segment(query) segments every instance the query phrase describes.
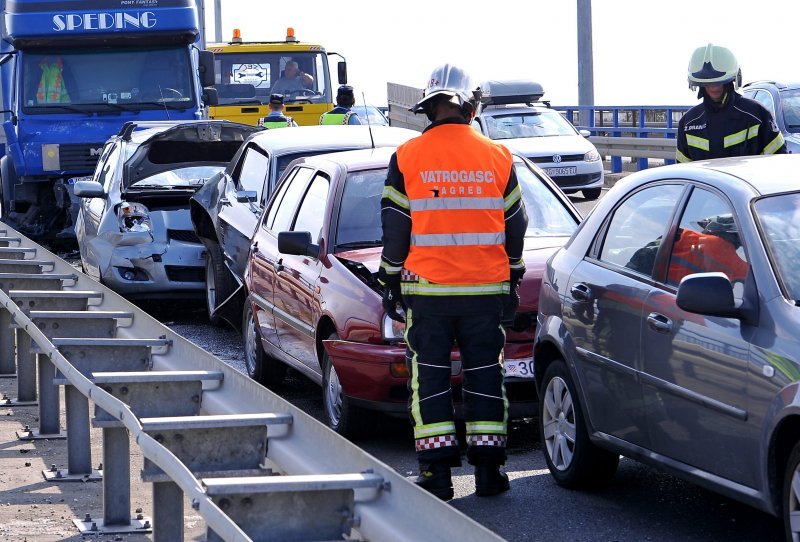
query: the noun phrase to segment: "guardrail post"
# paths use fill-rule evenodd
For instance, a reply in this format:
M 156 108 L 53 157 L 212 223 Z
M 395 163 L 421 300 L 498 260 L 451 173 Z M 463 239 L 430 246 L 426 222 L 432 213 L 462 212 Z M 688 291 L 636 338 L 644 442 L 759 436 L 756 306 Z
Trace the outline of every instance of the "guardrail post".
M 66 418 L 68 442 L 68 475 L 92 475 L 90 440 L 89 407 L 89 403 L 85 396 L 73 386 L 69 385 L 65 387 Z
M 130 507 L 130 445 L 128 432 L 125 427 L 104 427 L 103 432 L 103 465 L 104 469 L 103 484 L 103 526 L 131 526 Z
M 612 173 L 622 173 L 622 158 L 619 156 L 611 156 L 611 167 Z M 613 127 L 618 130 L 619 127 L 619 108 L 614 108 L 612 113 Z M 618 137 L 622 134 L 618 131 L 614 131 L 613 134 L 614 137 Z
M 59 386 L 55 385 L 53 381 L 56 375 L 56 368 L 47 355 L 41 354 L 36 354 L 36 360 L 38 371 L 39 403 L 39 438 L 65 438 L 65 434 L 61 433 L 60 420 L 60 391 Z
M 18 328 L 16 329 L 17 359 L 17 397 L 16 404 L 27 403 L 29 407 L 37 405 L 36 384 L 36 367 L 33 353 L 31 351 L 31 338 L 25 330 Z
M 15 358 L 14 331 L 11 326 L 12 321 L 11 314 L 6 308 L 0 308 L 0 377 L 11 377 L 16 375 Z
M 183 540 L 183 501 L 184 497 L 182 489 L 175 482 L 153 482 L 153 542 L 170 542 Z
M 667 128 L 668 130 L 666 138 L 676 139 L 676 131 L 673 131 L 674 126 L 673 119 L 673 109 L 669 108 L 667 111 Z M 665 165 L 675 164 L 677 160 L 671 159 L 665 159 Z
M 641 130 L 638 137 L 647 139 L 649 137 L 649 133 L 642 130 L 646 127 L 645 108 L 640 108 L 638 114 L 639 112 L 639 120 L 638 125 Z M 639 171 L 644 170 L 649 168 L 649 159 L 645 157 L 639 157 L 637 168 Z

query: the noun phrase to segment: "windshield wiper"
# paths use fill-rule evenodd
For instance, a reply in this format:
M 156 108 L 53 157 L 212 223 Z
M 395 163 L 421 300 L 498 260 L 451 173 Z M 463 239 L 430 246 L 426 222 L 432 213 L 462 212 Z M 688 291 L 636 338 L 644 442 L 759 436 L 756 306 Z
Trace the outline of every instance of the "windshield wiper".
M 136 109 L 119 104 L 107 102 L 103 102 L 101 103 L 88 103 L 83 105 L 96 107 L 97 106 L 106 106 L 113 109 L 120 111 L 132 111 Z
M 80 113 L 89 116 L 93 115 L 93 112 L 87 111 L 77 107 L 69 105 L 55 104 L 45 104 L 46 105 L 37 106 L 42 109 L 58 109 L 66 111 Z
M 144 101 L 142 102 L 138 102 L 139 105 L 153 105 L 170 109 L 184 111 L 190 108 L 190 104 L 184 105 L 177 105 L 171 102 L 153 101 Z
M 382 246 L 382 240 L 375 240 L 373 241 L 358 241 L 338 244 L 336 248 L 343 249 L 351 249 L 368 248 L 372 248 Z

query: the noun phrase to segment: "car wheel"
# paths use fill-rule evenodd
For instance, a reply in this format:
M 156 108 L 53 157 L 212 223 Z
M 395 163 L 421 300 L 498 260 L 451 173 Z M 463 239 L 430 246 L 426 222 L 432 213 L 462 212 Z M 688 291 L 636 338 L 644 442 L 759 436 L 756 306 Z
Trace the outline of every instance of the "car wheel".
M 230 272 L 224 264 L 223 256 L 220 248 L 217 243 L 209 243 L 207 246 L 207 255 L 205 279 L 206 281 L 206 296 L 207 308 L 210 322 L 214 325 L 223 325 L 224 321 L 218 316 L 211 315 L 220 302 L 228 298 L 234 291 L 236 287 L 236 283 Z
M 353 405 L 343 392 L 341 384 L 329 354 L 325 351 L 323 355 L 323 404 L 326 420 L 329 427 L 341 435 L 351 439 L 358 438 L 366 435 L 371 430 L 375 417 L 374 412 Z M 339 340 L 338 334 L 333 333 L 328 336 L 328 340 Z
M 244 348 L 244 360 L 248 376 L 267 387 L 273 388 L 282 383 L 285 377 L 287 368 L 284 364 L 270 356 L 264 351 L 261 341 L 261 336 L 252 309 L 251 302 L 247 300 L 244 307 L 242 324 Z
M 784 477 L 783 500 L 783 517 L 785 532 L 785 541 L 800 542 L 800 442 L 798 442 L 793 449 L 790 455 Z
M 563 360 L 556 360 L 548 367 L 542 382 L 539 413 L 540 439 L 545 444 L 543 452 L 551 474 L 558 484 L 564 487 L 573 488 L 592 482 L 604 481 L 610 479 L 616 471 L 620 455 L 598 448 L 589 439 L 582 408 L 568 369 Z
M 582 193 L 585 199 L 590 200 L 595 200 L 599 198 L 602 192 L 602 188 L 593 188 L 591 189 L 582 189 Z

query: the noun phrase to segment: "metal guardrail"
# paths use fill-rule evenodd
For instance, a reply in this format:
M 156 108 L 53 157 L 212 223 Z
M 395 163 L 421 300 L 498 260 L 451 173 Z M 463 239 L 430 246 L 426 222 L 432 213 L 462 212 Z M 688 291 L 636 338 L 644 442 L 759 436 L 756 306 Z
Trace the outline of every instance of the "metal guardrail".
M 18 432 L 20 440 L 67 437 L 68 468 L 65 472 L 44 472 L 51 483 L 76 476 L 103 480 L 103 521 L 72 520 L 82 532 L 145 532 L 151 523 L 130 514 L 130 434 L 145 458 L 142 480 L 153 483 L 153 535 L 156 542 L 183 540 L 183 495 L 206 521 L 209 540 L 241 541 L 262 540 L 322 540 L 343 539 L 384 541 L 457 539 L 463 542 L 501 540 L 497 535 L 423 490 L 308 415 L 165 326 L 135 306 L 8 227 L 0 241 L 0 374 L 11 376 L 16 369 L 18 398 L 3 400 L 1 406 L 39 406 L 39 427 Z M 95 403 L 94 425 L 103 431 L 103 472 L 92 471 L 89 427 L 89 402 Z M 60 386 L 65 387 L 66 433 L 60 427 Z
M 604 156 L 637 158 L 642 159 L 662 159 L 673 162 L 676 154 L 676 139 L 658 138 L 618 137 L 604 136 L 592 136 L 588 139 L 594 144 L 600 154 Z

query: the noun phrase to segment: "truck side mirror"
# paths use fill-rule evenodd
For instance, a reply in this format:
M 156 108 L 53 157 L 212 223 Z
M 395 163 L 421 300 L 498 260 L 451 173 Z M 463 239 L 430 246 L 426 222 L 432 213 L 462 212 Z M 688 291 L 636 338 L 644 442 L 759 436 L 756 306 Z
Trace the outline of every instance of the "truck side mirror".
M 347 68 L 346 61 L 339 61 L 337 66 L 338 72 L 338 83 L 341 85 L 347 84 Z
M 202 87 L 209 87 L 215 84 L 214 54 L 210 51 L 204 50 L 199 50 L 199 74 Z
M 202 99 L 205 106 L 216 106 L 219 102 L 217 89 L 212 87 L 207 87 L 203 89 Z

